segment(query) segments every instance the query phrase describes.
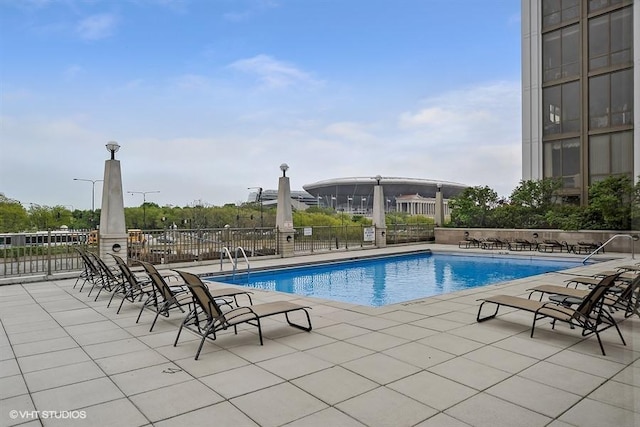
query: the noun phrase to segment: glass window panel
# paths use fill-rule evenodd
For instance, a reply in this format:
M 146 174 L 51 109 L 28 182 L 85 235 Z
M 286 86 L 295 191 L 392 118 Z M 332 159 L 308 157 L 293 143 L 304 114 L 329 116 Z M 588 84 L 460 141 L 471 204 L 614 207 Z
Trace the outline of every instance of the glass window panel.
M 603 76 L 594 77 L 589 80 L 589 125 L 590 129 L 604 128 L 609 126 L 609 107 L 610 103 L 609 96 L 609 75 L 601 75 Z
M 562 85 L 562 120 L 561 124 L 562 128 L 562 132 L 578 132 L 580 129 L 580 101 L 579 84 L 578 81 Z
M 598 10 L 604 8 L 608 6 L 608 0 L 590 0 L 589 3 L 589 10 L 590 12 Z
M 562 0 L 562 21 L 565 22 L 569 20 L 577 18 L 579 15 L 579 0 Z
M 609 43 L 609 15 L 604 15 L 590 20 L 588 25 L 589 29 L 589 45 L 588 49 L 589 55 L 589 68 L 594 69 L 606 66 L 608 65 Z
M 631 62 L 632 54 L 632 38 L 633 36 L 632 11 L 631 7 L 629 7 L 618 11 L 611 13 L 611 64 L 623 64 L 627 62 Z
M 580 146 L 579 139 L 573 139 L 562 142 L 562 173 L 565 178 L 565 187 L 573 187 L 571 188 L 579 187 L 580 177 Z
M 609 174 L 610 155 L 609 144 L 609 135 L 598 135 L 589 137 L 589 165 L 590 175 L 596 175 Z
M 612 125 L 624 125 L 632 123 L 633 103 L 633 79 L 632 70 L 630 69 L 624 71 L 611 74 L 611 119 Z
M 543 123 L 544 129 L 543 131 L 544 135 L 549 135 L 559 133 L 561 132 L 560 124 L 561 116 L 561 86 L 555 86 L 543 89 L 543 101 L 545 114 Z
M 544 157 L 543 161 L 544 165 L 544 176 L 548 178 L 555 177 L 560 177 L 562 172 L 561 165 L 561 142 L 557 141 L 555 142 L 545 143 L 544 148 Z
M 580 72 L 580 33 L 578 25 L 575 25 L 562 30 L 562 62 L 563 68 L 562 73 L 563 77 L 578 76 Z
M 611 135 L 611 174 L 629 174 L 633 172 L 633 149 L 632 132 L 615 133 Z
M 559 24 L 561 19 L 561 0 L 543 0 L 542 6 L 543 22 L 543 28 L 554 25 Z
M 543 36 L 543 52 L 544 74 L 544 81 L 547 81 L 557 79 L 561 77 L 561 56 L 562 52 L 561 47 L 561 31 L 554 31 Z

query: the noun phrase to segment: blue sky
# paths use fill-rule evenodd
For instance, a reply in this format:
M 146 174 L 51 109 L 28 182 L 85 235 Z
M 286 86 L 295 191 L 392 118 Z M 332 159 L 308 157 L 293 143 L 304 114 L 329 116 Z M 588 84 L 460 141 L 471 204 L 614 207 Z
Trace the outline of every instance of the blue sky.
M 115 139 L 122 147 L 116 156 L 121 162 L 126 207 L 141 205 L 141 195 L 127 195 L 126 191 L 160 191 L 146 196 L 149 202 L 186 206 L 198 201 L 215 205 L 247 200 L 247 187 L 276 188 L 280 163 L 288 163 L 292 189 L 301 189 L 304 184 L 337 177 L 385 176 L 436 179 L 472 185 L 486 185 L 507 196 L 521 179 L 521 124 L 520 1 L 511 0 L 0 0 L 0 192 L 25 204 L 70 205 L 84 210 L 91 207 L 90 183 L 74 182 L 72 178 L 101 179 L 108 154 L 104 144 Z M 101 189 L 96 185 L 96 207 L 100 205 Z

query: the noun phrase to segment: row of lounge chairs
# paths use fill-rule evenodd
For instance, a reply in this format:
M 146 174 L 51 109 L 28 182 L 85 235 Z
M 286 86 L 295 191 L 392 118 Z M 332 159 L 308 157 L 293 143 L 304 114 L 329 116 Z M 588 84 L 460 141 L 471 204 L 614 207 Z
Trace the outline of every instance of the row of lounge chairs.
M 640 266 L 621 266 L 617 270 L 598 273 L 593 277 L 574 277 L 565 281 L 566 286 L 538 284 L 527 289 L 528 297 L 523 297 L 508 295 L 494 295 L 478 300 L 483 302 L 479 306 L 476 321 L 482 322 L 496 317 L 500 307 L 507 307 L 534 313 L 530 336 L 533 338 L 536 324 L 541 320 L 547 318 L 552 320 L 552 330 L 557 321 L 565 322 L 572 328 L 580 328 L 582 336 L 596 335 L 603 356 L 606 355 L 600 334 L 610 328 L 615 328 L 623 344 L 626 344 L 614 315 L 621 311 L 626 318 L 636 315 L 640 318 Z M 494 305 L 494 311 L 488 314 L 483 314 L 483 308 L 487 305 Z M 542 301 L 544 295 L 548 296 L 548 301 Z M 539 295 L 539 299 L 531 298 L 535 295 Z M 572 283 L 576 287 L 569 287 Z
M 496 237 L 480 238 L 468 237 L 458 242 L 459 248 L 466 249 L 472 248 L 491 249 L 503 249 L 515 251 L 566 252 L 566 253 L 587 254 L 591 253 L 596 250 L 600 252 L 604 253 L 604 249 L 601 242 L 592 242 L 580 241 L 574 244 L 570 244 L 565 241 L 561 241 L 550 239 L 546 239 L 541 242 L 535 240 L 531 241 L 526 239 L 518 238 L 512 240 L 502 239 Z
M 98 256 L 90 252 L 78 249 L 84 265 L 84 269 L 75 282 L 74 289 L 80 284 L 80 293 L 87 284 L 91 285 L 88 295 L 97 290 L 94 301 L 104 292 L 112 293 L 107 306 L 109 308 L 116 295 L 121 298 L 117 312 L 119 314 L 125 302 L 141 304 L 136 323 L 140 321 L 142 313 L 147 309 L 154 311 L 155 315 L 150 327 L 151 332 L 160 316 L 169 317 L 171 311 L 177 309 L 186 315 L 178 330 L 173 346 L 177 346 L 182 330 L 186 328 L 200 336 L 201 340 L 195 357 L 197 361 L 206 339 L 215 340 L 218 332 L 232 328 L 237 335 L 237 325 L 248 324 L 257 327 L 260 345 L 263 345 L 261 319 L 283 313 L 289 325 L 310 332 L 312 328 L 309 312 L 310 307 L 286 301 L 271 302 L 254 305 L 251 296 L 252 292 L 241 288 L 217 286 L 213 284 L 205 284 L 199 276 L 185 271 L 178 271 L 168 274 L 161 274 L 153 264 L 139 261 L 145 272 L 134 272 L 121 257 L 110 253 L 116 263 L 116 268 L 111 267 Z M 293 312 L 302 312 L 306 318 L 306 324 L 295 323 L 290 317 Z M 239 297 L 249 303 L 240 305 Z

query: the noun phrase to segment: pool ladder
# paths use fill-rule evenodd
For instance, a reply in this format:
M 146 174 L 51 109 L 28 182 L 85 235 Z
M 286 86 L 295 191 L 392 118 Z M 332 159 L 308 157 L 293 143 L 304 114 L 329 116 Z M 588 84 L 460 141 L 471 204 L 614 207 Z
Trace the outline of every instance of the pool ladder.
M 249 282 L 250 268 L 250 264 L 248 258 L 244 249 L 239 245 L 235 250 L 235 257 L 232 256 L 230 251 L 228 247 L 223 247 L 220 254 L 220 269 L 222 272 L 223 266 L 223 260 L 225 256 L 229 259 L 233 267 L 232 272 L 232 281 L 235 281 L 235 276 L 238 269 L 239 254 L 241 254 L 246 264 L 247 280 L 247 285 Z

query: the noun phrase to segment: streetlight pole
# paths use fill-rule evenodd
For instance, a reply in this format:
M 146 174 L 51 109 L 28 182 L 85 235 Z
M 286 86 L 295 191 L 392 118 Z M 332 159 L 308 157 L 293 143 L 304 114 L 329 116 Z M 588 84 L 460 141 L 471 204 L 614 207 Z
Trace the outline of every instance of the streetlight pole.
M 252 190 L 253 189 L 258 190 L 256 197 L 256 202 L 260 202 L 260 220 L 261 228 L 265 227 L 264 226 L 263 219 L 263 203 L 262 196 L 263 188 L 261 187 L 249 187 L 248 190 Z
M 92 215 L 91 221 L 93 227 L 93 223 L 95 214 L 95 186 L 96 182 L 103 182 L 103 180 L 95 180 L 87 179 L 73 178 L 74 181 L 78 181 L 91 182 L 92 184 L 92 203 L 91 207 Z
M 146 228 L 146 194 L 155 193 L 160 193 L 160 191 L 128 191 L 129 194 L 142 194 L 143 196 L 143 228 L 147 229 Z

